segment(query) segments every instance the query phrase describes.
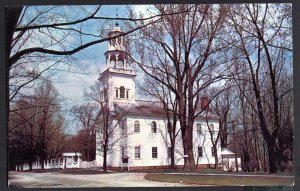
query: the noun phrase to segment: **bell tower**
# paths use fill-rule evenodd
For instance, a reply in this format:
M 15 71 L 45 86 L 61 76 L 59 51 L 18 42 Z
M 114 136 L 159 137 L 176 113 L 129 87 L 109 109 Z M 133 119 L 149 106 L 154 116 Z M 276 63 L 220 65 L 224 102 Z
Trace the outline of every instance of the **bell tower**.
M 127 60 L 127 56 L 124 43 L 124 33 L 119 27 L 117 23 L 116 26 L 108 33 L 108 37 L 112 38 L 108 43 L 108 50 L 104 53 L 106 60 L 106 67 L 104 71 L 100 74 L 100 78 L 98 79 L 101 83 L 101 91 L 103 95 L 102 99 L 108 101 L 111 106 L 114 102 L 135 103 L 135 79 L 136 75 L 134 71 Z
M 109 41 L 108 51 L 105 52 L 106 62 L 106 66 L 109 67 L 117 68 L 122 69 L 129 69 L 127 62 L 126 54 L 124 44 L 124 36 L 120 36 L 122 35 L 125 33 L 121 31 L 117 23 L 116 26 L 116 27 L 108 33 L 108 37 L 114 38 Z M 116 36 L 118 36 L 120 37 L 115 38 Z

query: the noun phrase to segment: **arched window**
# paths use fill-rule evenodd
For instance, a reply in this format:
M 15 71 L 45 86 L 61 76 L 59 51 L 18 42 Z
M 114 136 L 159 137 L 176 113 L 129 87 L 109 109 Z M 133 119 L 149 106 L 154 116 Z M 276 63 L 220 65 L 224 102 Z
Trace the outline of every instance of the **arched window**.
M 202 133 L 201 124 L 199 123 L 198 122 L 196 126 L 197 128 L 197 134 L 201 134 Z
M 139 121 L 135 121 L 134 124 L 134 132 L 140 132 L 140 122 Z
M 125 90 L 124 86 L 121 86 L 120 89 L 120 98 L 125 98 Z
M 211 132 L 214 132 L 214 125 L 212 124 L 210 124 L 209 128 Z
M 152 133 L 157 133 L 157 126 L 155 121 L 154 121 L 151 123 L 151 127 Z

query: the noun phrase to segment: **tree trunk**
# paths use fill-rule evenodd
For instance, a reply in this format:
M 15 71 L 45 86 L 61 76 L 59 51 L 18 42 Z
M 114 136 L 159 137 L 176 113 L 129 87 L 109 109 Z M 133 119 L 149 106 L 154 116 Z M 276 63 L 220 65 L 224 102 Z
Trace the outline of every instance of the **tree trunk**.
M 14 33 L 17 26 L 18 21 L 22 11 L 23 7 L 24 6 L 14 6 L 10 7 L 7 7 L 6 10 L 6 59 L 9 60 L 9 58 L 11 51 L 11 45 Z M 9 67 L 10 69 L 10 66 Z
M 108 149 L 104 148 L 103 153 L 103 171 L 106 172 L 107 172 L 107 150 Z
M 171 145 L 171 168 L 175 170 L 175 147 L 174 149 L 175 144 L 173 142 Z
M 213 147 L 214 151 L 215 163 L 215 170 L 218 166 L 218 159 L 217 148 L 216 143 Z
M 32 161 L 29 161 L 29 171 L 32 171 Z
M 184 168 L 187 170 L 191 170 L 194 171 L 195 169 L 195 164 L 193 152 L 193 145 L 192 132 L 190 131 L 186 131 L 183 138 L 185 140 L 183 141 L 184 147 L 184 155 L 187 155 L 187 158 L 185 160 L 185 164 Z

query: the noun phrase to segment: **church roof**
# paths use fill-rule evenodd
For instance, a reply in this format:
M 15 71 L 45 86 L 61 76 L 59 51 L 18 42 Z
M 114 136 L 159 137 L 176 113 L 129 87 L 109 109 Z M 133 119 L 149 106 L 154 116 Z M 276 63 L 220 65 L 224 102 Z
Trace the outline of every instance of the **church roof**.
M 147 115 L 164 116 L 165 114 L 165 113 L 161 104 L 157 102 L 150 101 L 136 100 L 135 103 L 122 103 L 116 102 L 114 106 L 119 108 L 127 114 L 142 115 Z
M 125 115 L 131 115 L 142 116 L 146 115 L 159 116 L 165 116 L 166 114 L 161 103 L 153 101 L 140 100 L 136 100 L 135 103 L 127 103 L 115 102 L 115 108 L 117 108 L 121 110 L 127 114 Z M 220 118 L 216 115 L 210 112 L 208 112 L 207 117 L 211 119 L 217 119 Z M 206 114 L 202 114 L 204 115 L 201 115 L 197 118 L 205 118 L 206 116 Z

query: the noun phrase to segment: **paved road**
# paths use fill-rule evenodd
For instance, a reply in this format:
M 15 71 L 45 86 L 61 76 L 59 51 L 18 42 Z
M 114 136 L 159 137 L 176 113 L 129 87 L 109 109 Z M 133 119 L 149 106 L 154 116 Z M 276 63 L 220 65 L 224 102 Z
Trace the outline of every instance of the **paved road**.
M 64 174 L 56 172 L 43 173 L 21 172 L 9 172 L 9 183 L 12 187 L 35 188 L 47 188 L 49 187 L 54 188 L 59 187 L 63 188 L 72 187 L 159 187 L 190 186 L 194 185 L 188 185 L 176 183 L 169 183 L 149 181 L 144 179 L 145 173 L 120 173 L 98 174 Z

